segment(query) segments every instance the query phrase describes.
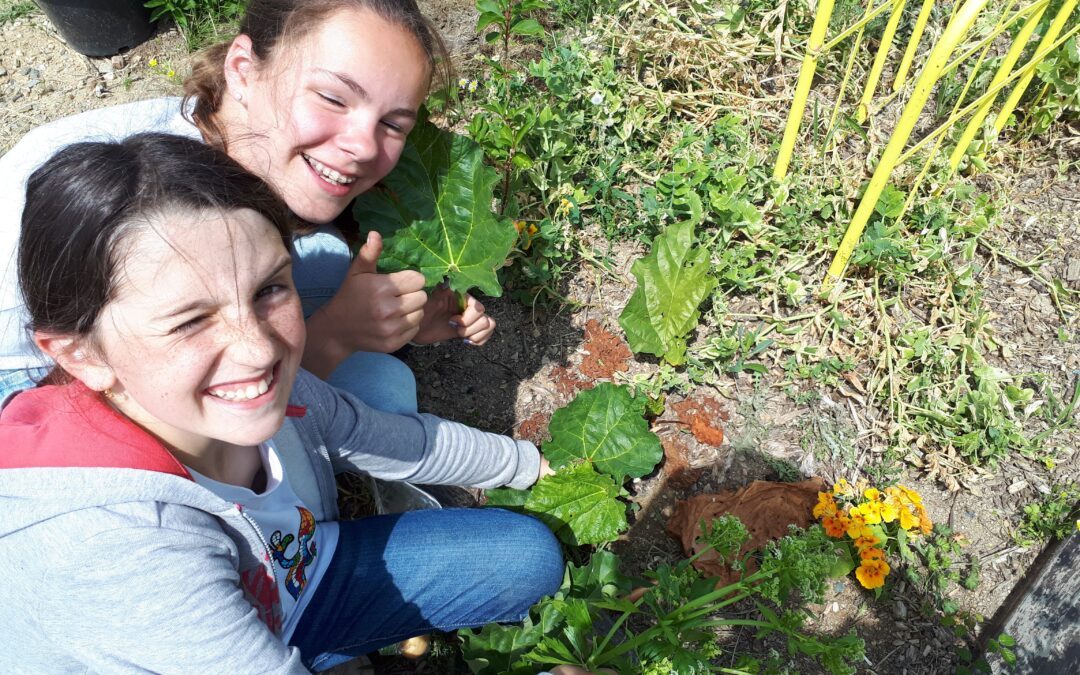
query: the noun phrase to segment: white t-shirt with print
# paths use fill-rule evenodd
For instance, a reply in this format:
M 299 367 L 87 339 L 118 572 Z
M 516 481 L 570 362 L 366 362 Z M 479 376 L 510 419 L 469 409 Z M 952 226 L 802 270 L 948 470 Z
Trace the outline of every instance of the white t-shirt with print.
M 220 497 L 237 505 L 256 522 L 271 550 L 279 599 L 284 615 L 282 638 L 285 643 L 289 640 L 305 608 L 312 597 L 332 558 L 338 540 L 338 524 L 332 521 L 316 522 L 311 512 L 299 499 L 290 485 L 272 441 L 260 445 L 259 449 L 267 479 L 266 488 L 258 494 L 250 489 L 216 481 L 188 468 L 196 483 L 208 489 Z

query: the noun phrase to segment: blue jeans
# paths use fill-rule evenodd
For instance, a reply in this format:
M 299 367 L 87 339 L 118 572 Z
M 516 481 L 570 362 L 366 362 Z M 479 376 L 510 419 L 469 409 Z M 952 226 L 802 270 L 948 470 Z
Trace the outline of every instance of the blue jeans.
M 345 359 L 326 380 L 336 387 L 352 393 L 373 408 L 394 413 L 411 413 L 417 411 L 416 381 L 411 369 L 399 359 L 384 353 L 356 352 Z M 324 225 L 312 233 L 296 237 L 293 242 L 294 254 L 293 277 L 300 295 L 305 318 L 309 317 L 334 296 L 345 278 L 351 263 L 351 251 L 334 226 Z
M 6 404 L 8 398 L 23 390 L 35 387 L 40 379 L 44 378 L 49 372 L 49 368 L 32 367 L 9 370 L 0 370 L 0 409 Z
M 564 567 L 558 542 L 547 527 L 534 518 L 498 509 L 447 509 L 416 511 L 340 522 L 339 542 L 328 569 L 294 631 L 290 644 L 299 648 L 306 667 L 319 672 L 360 655 L 432 630 L 447 631 L 494 622 L 514 622 L 522 620 L 536 600 L 554 593 L 562 583 Z

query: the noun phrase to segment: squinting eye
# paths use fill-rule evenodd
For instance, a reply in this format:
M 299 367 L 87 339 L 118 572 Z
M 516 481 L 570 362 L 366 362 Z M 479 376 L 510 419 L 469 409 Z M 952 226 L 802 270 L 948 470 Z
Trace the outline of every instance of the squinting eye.
M 290 290 L 288 286 L 280 284 L 271 284 L 259 290 L 256 294 L 256 298 L 259 299 Z
M 173 328 L 170 332 L 170 334 L 180 334 L 189 332 L 198 326 L 206 317 L 202 316 L 198 316 L 183 323 Z
M 321 93 L 317 93 L 320 98 L 334 106 L 339 107 L 344 107 L 344 103 L 340 100 L 331 96 Z

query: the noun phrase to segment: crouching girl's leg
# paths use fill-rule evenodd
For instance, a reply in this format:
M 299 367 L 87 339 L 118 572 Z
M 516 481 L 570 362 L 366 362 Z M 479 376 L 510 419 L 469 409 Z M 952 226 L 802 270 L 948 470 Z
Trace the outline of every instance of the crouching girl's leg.
M 536 519 L 498 509 L 447 509 L 418 511 L 340 522 L 340 538 L 329 567 L 289 642 L 300 649 L 305 664 L 316 672 L 407 638 L 436 630 L 447 631 L 489 623 L 521 621 L 536 601 L 555 592 L 562 582 L 564 566 L 558 543 L 546 526 Z

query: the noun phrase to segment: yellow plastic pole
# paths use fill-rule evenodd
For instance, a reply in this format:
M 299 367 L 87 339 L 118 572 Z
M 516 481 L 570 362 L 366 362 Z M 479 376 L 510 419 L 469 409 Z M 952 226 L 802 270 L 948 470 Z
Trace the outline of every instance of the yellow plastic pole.
M 1080 25 L 1078 25 L 1046 47 L 1041 46 L 1026 64 L 1012 73 L 1002 82 L 996 86 L 988 89 L 985 93 L 954 114 L 902 154 L 897 163 L 904 163 L 919 150 L 943 134 L 959 119 L 964 117 L 976 109 L 990 98 L 994 97 L 1009 84 L 1018 79 L 1030 75 L 1035 69 L 1052 51 L 1066 42 L 1074 35 L 1080 33 Z
M 1007 80 L 1046 9 L 1047 3 L 1031 14 L 1019 32 L 1010 49 L 1002 61 L 990 85 L 990 89 L 994 89 L 998 85 Z M 996 94 L 983 103 L 968 122 L 956 146 L 950 156 L 949 163 L 952 170 L 956 170 L 970 145 L 979 131 L 996 98 Z
M 1018 83 L 1006 101 L 994 122 L 995 133 L 1000 133 L 1034 76 L 1034 70 L 1030 70 Z M 1054 20 L 1048 28 L 1040 41 L 1037 52 L 1041 52 L 1045 46 L 1051 44 L 1058 35 L 1076 6 L 1078 0 L 1065 0 Z
M 860 124 L 866 120 L 869 114 L 869 106 L 875 92 L 898 25 L 907 0 L 894 0 L 892 13 L 886 25 L 861 98 L 858 104 L 856 112 L 856 120 Z
M 908 43 L 907 48 L 897 71 L 893 84 L 893 91 L 899 91 L 903 86 L 923 33 L 933 8 L 934 0 L 924 0 Z
M 966 0 L 947 27 L 929 56 L 926 65 L 917 79 L 910 99 L 907 103 L 877 166 L 822 284 L 822 293 L 827 294 L 841 277 L 867 223 L 907 141 L 938 79 L 950 56 L 986 5 L 989 0 Z
M 792 105 L 774 170 L 773 177 L 778 180 L 783 179 L 786 175 L 808 97 L 810 88 L 816 69 L 817 62 L 833 11 L 834 0 L 820 0 L 804 58 L 802 62 Z

